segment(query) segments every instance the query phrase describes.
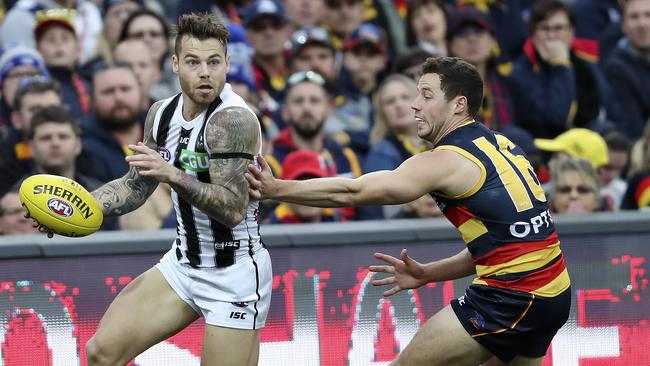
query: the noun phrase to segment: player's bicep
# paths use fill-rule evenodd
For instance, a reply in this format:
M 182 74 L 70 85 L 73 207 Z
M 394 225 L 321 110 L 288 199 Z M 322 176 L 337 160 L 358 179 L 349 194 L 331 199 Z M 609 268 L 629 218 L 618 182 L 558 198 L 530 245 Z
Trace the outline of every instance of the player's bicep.
M 211 118 L 206 127 L 206 141 L 210 157 L 209 170 L 211 182 L 227 194 L 231 195 L 238 203 L 239 209 L 244 208 L 248 201 L 248 183 L 244 175 L 248 165 L 253 161 L 254 157 L 259 151 L 261 141 L 258 122 L 256 116 L 246 109 L 239 107 L 230 107 L 218 112 Z
M 154 125 L 155 117 L 157 113 L 163 104 L 165 100 L 161 100 L 153 104 L 150 108 L 146 117 L 144 126 L 143 135 L 143 143 L 149 147 L 157 150 L 158 146 L 154 138 L 154 133 L 153 129 Z

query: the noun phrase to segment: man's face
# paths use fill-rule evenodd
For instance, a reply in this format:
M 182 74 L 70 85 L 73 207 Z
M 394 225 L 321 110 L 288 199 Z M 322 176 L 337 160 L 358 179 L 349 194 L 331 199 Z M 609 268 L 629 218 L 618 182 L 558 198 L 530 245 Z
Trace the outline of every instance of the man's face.
M 415 9 L 411 22 L 411 26 L 416 37 L 421 40 L 432 43 L 437 43 L 443 41 L 445 38 L 447 30 L 447 24 L 445 14 L 441 8 L 434 4 L 426 4 Z
M 147 46 L 143 41 L 137 40 L 127 40 L 127 41 L 119 43 L 115 50 L 114 57 L 115 61 L 128 63 L 132 68 L 138 79 L 143 98 L 148 98 L 148 94 L 151 88 L 159 79 L 160 73 L 155 60 L 151 54 L 147 52 L 142 52 Z
M 140 92 L 138 82 L 134 73 L 130 70 L 126 68 L 114 68 L 99 72 L 95 75 L 93 93 L 94 105 L 97 115 L 107 128 L 116 130 L 125 129 L 130 127 L 138 122 L 140 107 Z
M 27 234 L 37 233 L 39 231 L 32 226 L 32 220 L 24 217 L 25 212 L 19 199 L 18 193 L 14 192 L 9 192 L 0 199 L 0 234 L 6 235 Z
M 326 79 L 333 82 L 336 78 L 336 66 L 334 52 L 329 47 L 316 43 L 301 46 L 299 53 L 293 58 L 293 64 L 294 72 L 304 71 L 308 71 L 312 70 L 317 72 L 322 75 Z
M 482 64 L 488 61 L 491 56 L 491 51 L 495 43 L 495 41 L 491 34 L 485 29 L 475 25 L 467 25 L 460 29 L 454 36 L 451 42 L 451 51 L 453 55 L 461 58 L 474 65 Z
M 361 45 L 344 52 L 343 61 L 344 66 L 352 75 L 352 79 L 372 79 L 376 78 L 377 74 L 385 68 L 386 64 L 386 59 L 385 55 L 373 47 Z
M 37 46 L 38 50 L 41 54 L 47 66 L 73 68 L 77 62 L 80 50 L 78 41 L 75 34 L 68 29 L 57 25 L 53 25 L 46 29 L 38 41 Z
M 229 62 L 224 45 L 220 43 L 217 39 L 211 38 L 203 40 L 187 36 L 182 39 L 179 55 L 173 55 L 172 59 L 173 71 L 178 74 L 182 90 L 193 102 L 199 105 L 208 105 L 217 98 L 223 89 L 226 80 L 226 76 L 229 69 Z
M 326 11 L 324 21 L 334 33 L 341 35 L 348 35 L 363 22 L 365 7 L 363 0 L 326 0 Z
M 126 1 L 110 6 L 110 7 L 104 16 L 103 25 L 103 32 L 111 47 L 117 44 L 121 31 L 122 27 L 124 23 L 132 13 L 139 9 L 140 7 L 136 2 Z
M 569 47 L 574 38 L 574 30 L 566 13 L 562 11 L 559 11 L 552 14 L 546 19 L 537 24 L 533 34 L 533 41 L 539 48 L 539 44 L 543 44 L 550 41 L 560 41 L 567 47 Z
M 424 140 L 433 141 L 437 138 L 445 124 L 453 118 L 454 110 L 453 105 L 455 105 L 457 97 L 448 102 L 441 88 L 440 77 L 436 74 L 428 73 L 421 76 L 418 86 L 418 94 L 411 107 L 414 111 L 418 129 L 418 136 Z
M 325 120 L 329 117 L 331 110 L 330 100 L 326 92 L 322 87 L 311 82 L 306 81 L 293 86 L 290 90 L 286 98 L 285 105 L 282 111 L 283 117 L 288 124 L 292 126 L 297 133 L 305 138 L 313 138 L 321 132 Z
M 30 93 L 24 94 L 21 103 L 21 108 L 12 115 L 12 120 L 15 128 L 24 133 L 29 129 L 31 119 L 36 112 L 44 107 L 55 106 L 60 106 L 62 102 L 60 95 L 54 91 L 50 90 L 42 93 Z
M 147 15 L 139 16 L 130 23 L 126 38 L 133 39 L 138 39 L 143 41 L 148 45 L 153 57 L 158 61 L 167 55 L 169 48 L 169 40 L 166 38 L 163 26 L 158 19 L 153 16 Z
M 644 0 L 635 0 L 631 1 L 628 1 L 625 6 L 622 27 L 624 32 L 630 40 L 633 46 L 641 50 L 646 53 L 650 51 L 650 1 Z
M 255 18 L 246 26 L 247 36 L 256 54 L 262 57 L 267 57 L 279 55 L 283 54 L 285 42 L 290 38 L 291 29 L 288 24 L 278 17 L 269 15 L 263 15 Z
M 628 162 L 628 153 L 625 151 L 618 151 L 609 149 L 608 154 L 609 160 L 608 164 L 601 167 L 598 170 L 601 186 L 605 186 L 615 179 L 621 177 L 622 173 L 626 166 Z
M 38 125 L 34 132 L 33 138 L 30 142 L 30 148 L 34 159 L 37 165 L 45 172 L 52 174 L 61 174 L 67 170 L 74 167 L 74 163 L 81 150 L 81 143 L 79 138 L 74 132 L 72 126 L 67 124 L 51 122 Z
M 3 80 L 2 83 L 2 97 L 6 102 L 9 106 L 13 108 L 14 104 L 14 99 L 16 91 L 22 80 L 28 77 L 40 75 L 40 71 L 35 66 L 28 64 L 19 65 L 11 69 Z
M 287 17 L 299 28 L 319 24 L 325 12 L 325 5 L 323 0 L 284 0 L 284 9 L 286 9 Z

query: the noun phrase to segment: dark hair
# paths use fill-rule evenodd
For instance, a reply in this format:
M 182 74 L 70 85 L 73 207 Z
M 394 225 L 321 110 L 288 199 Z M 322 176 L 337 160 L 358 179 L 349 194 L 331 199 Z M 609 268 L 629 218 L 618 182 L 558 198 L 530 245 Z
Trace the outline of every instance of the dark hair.
M 227 54 L 227 45 L 229 34 L 228 29 L 218 17 L 207 13 L 190 13 L 188 14 L 184 14 L 179 17 L 178 25 L 176 29 L 176 37 L 174 51 L 177 57 L 180 55 L 182 38 L 188 36 L 202 40 L 213 38 L 217 39 L 223 46 Z
M 474 119 L 481 106 L 483 95 L 483 83 L 480 75 L 477 69 L 472 65 L 458 57 L 430 57 L 425 62 L 422 68 L 423 74 L 437 74 L 440 78 L 440 87 L 444 94 L 447 101 L 459 96 L 465 96 L 467 99 L 468 109 L 467 114 Z
M 81 131 L 77 121 L 73 113 L 63 106 L 48 106 L 38 110 L 31 119 L 28 131 L 28 139 L 33 139 L 37 128 L 46 123 L 53 123 L 70 125 L 75 135 L 79 136 L 81 135 Z
M 444 0 L 408 0 L 407 3 L 406 19 L 405 23 L 406 29 L 406 42 L 408 46 L 414 46 L 418 44 L 417 39 L 414 31 L 411 25 L 412 20 L 417 10 L 422 7 L 429 5 L 433 5 L 439 7 L 443 12 L 446 23 L 448 28 L 450 19 L 449 12 L 445 4 Z
M 47 77 L 39 76 L 35 76 L 23 80 L 18 88 L 14 97 L 14 109 L 17 111 L 21 109 L 24 96 L 32 93 L 39 94 L 43 94 L 51 90 L 61 97 L 61 90 L 59 82 L 57 80 Z
M 419 47 L 413 47 L 408 49 L 403 53 L 398 55 L 395 59 L 393 66 L 392 73 L 404 73 L 408 69 L 415 66 L 421 66 L 424 62 L 428 58 L 433 56 L 433 54 Z
M 529 34 L 533 34 L 539 24 L 558 12 L 562 12 L 566 14 L 572 27 L 575 27 L 575 16 L 570 7 L 561 1 L 557 0 L 545 0 L 539 1 L 533 6 L 529 21 Z
M 628 140 L 624 134 L 618 131 L 612 131 L 605 134 L 604 139 L 607 145 L 609 151 L 627 152 L 629 152 L 630 144 Z
M 166 42 L 170 42 L 169 41 L 171 34 L 170 28 L 165 18 L 164 18 L 159 14 L 146 8 L 142 8 L 130 14 L 124 23 L 122 27 L 118 43 L 124 40 L 129 38 L 128 31 L 131 25 L 137 17 L 145 16 L 149 16 L 153 17 L 158 20 L 161 25 L 162 25 L 164 37 Z M 162 57 L 161 60 L 158 60 L 161 70 L 166 60 L 166 57 Z

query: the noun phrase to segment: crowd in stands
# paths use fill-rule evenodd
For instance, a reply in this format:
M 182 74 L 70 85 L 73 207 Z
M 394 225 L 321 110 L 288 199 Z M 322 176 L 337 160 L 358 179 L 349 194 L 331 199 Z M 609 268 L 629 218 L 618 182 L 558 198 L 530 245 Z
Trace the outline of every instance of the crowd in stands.
M 23 218 L 17 191 L 23 177 L 38 173 L 56 174 L 74 179 L 90 190 L 125 174 L 129 167 L 124 158 L 133 152 L 126 147 L 142 139 L 144 119 L 153 102 L 180 93 L 180 84 L 171 66 L 175 20 L 185 12 L 208 12 L 220 16 L 228 26 L 230 67 L 228 81 L 258 115 L 264 136 L 264 153 L 276 176 L 288 179 L 306 179 L 331 176 L 356 177 L 364 173 L 395 168 L 412 155 L 433 148 L 418 137 L 411 107 L 424 59 L 434 56 L 458 56 L 477 67 L 484 83 L 484 99 L 475 120 L 502 134 L 525 150 L 548 197 L 552 213 L 577 213 L 643 209 L 650 206 L 650 61 L 650 0 L 120 0 L 0 0 L 0 235 L 35 232 L 29 220 Z M 269 223 L 304 223 L 441 216 L 440 210 L 430 195 L 403 206 L 324 209 L 263 201 L 260 220 Z M 175 228 L 169 185 L 162 184 L 140 210 L 104 223 L 103 230 Z

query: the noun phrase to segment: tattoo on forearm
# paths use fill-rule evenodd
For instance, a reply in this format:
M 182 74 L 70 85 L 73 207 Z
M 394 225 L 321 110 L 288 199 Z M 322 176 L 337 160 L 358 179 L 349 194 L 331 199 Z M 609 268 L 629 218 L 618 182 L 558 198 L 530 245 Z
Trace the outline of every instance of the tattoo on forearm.
M 119 216 L 134 210 L 143 204 L 146 199 L 151 195 L 158 185 L 158 181 L 152 177 L 146 177 L 140 176 L 135 168 L 131 168 L 124 177 L 112 181 L 104 185 L 91 193 L 99 203 L 102 208 L 104 216 Z M 157 149 L 156 143 L 153 140 L 153 126 L 156 113 L 163 103 L 163 100 L 153 104 L 149 111 L 145 121 L 144 134 L 144 143 L 153 149 Z
M 91 193 L 101 205 L 104 216 L 118 216 L 132 211 L 142 205 L 147 198 L 151 195 L 158 185 L 158 181 L 152 177 L 143 177 L 138 175 L 135 168 L 131 168 L 126 176 L 107 183 Z
M 244 158 L 234 158 L 230 159 L 210 159 L 209 169 L 211 184 L 202 183 L 192 176 L 182 173 L 177 181 L 171 184 L 178 194 L 190 203 L 226 226 L 233 227 L 239 223 L 245 216 L 248 203 L 248 183 L 244 176 L 247 166 L 251 161 Z M 239 107 L 231 107 L 218 112 L 211 118 L 206 127 L 206 142 L 212 153 L 240 152 L 255 155 L 259 149 L 259 128 L 257 119 L 251 112 Z

